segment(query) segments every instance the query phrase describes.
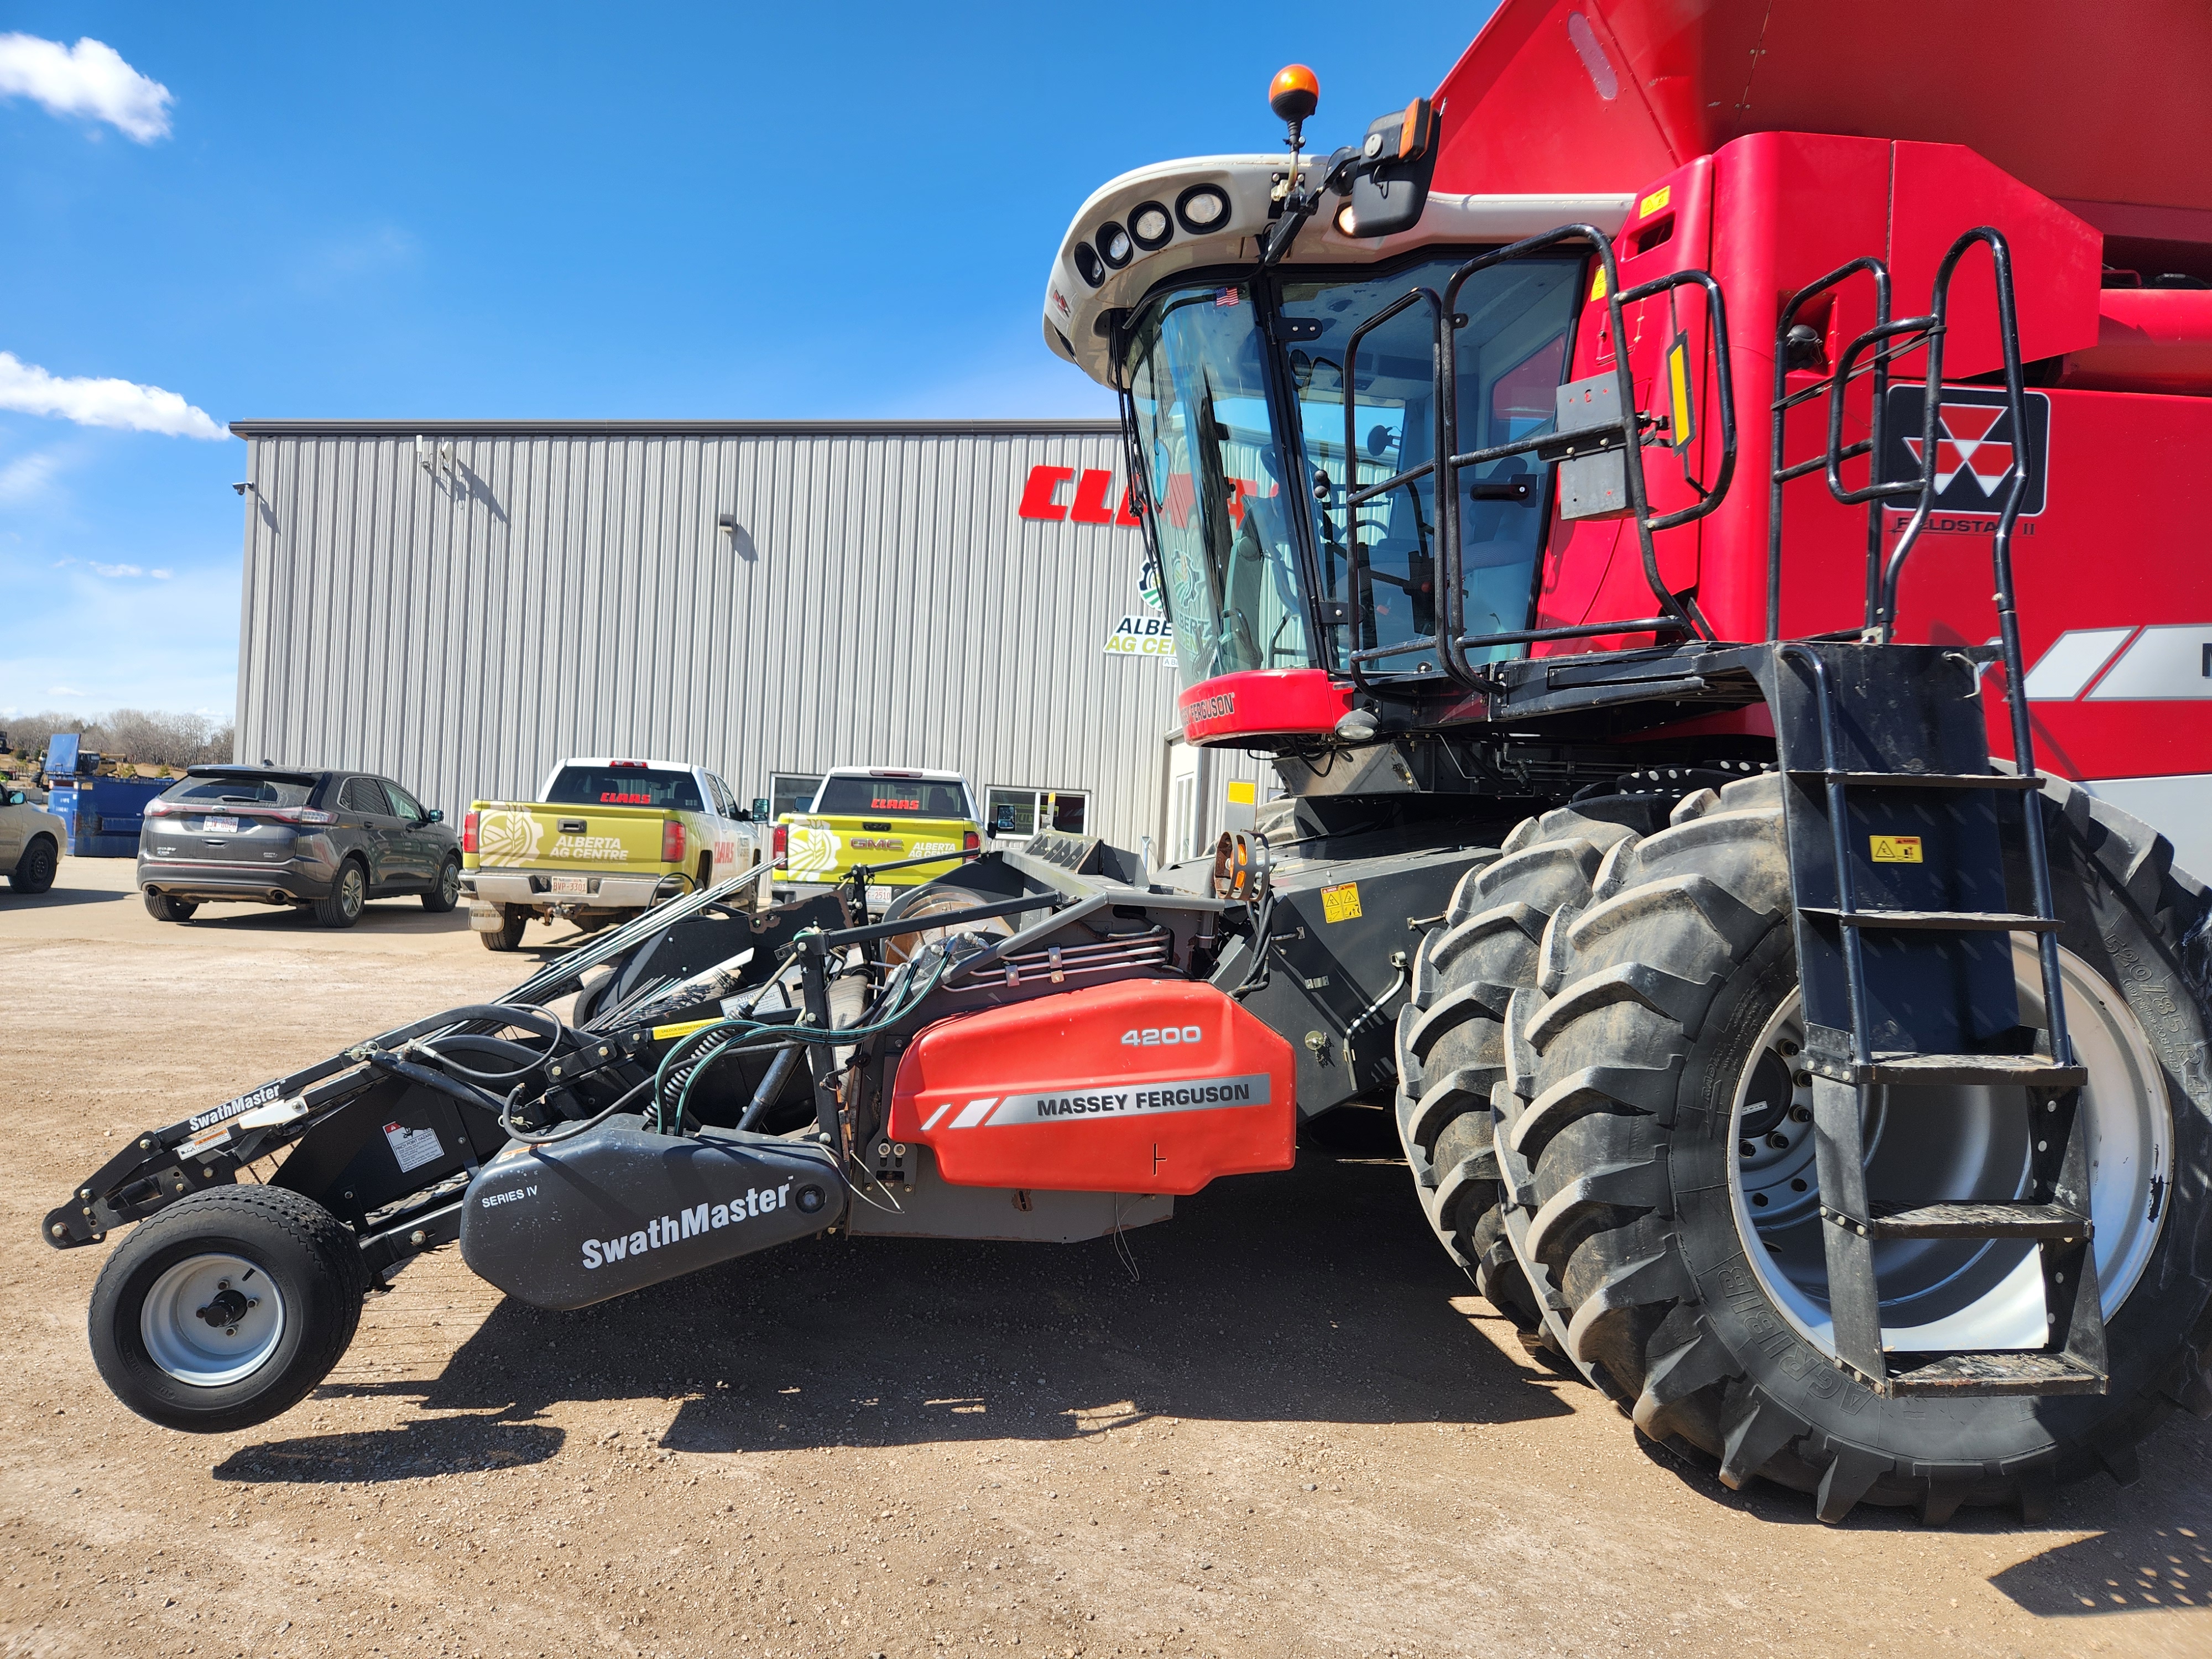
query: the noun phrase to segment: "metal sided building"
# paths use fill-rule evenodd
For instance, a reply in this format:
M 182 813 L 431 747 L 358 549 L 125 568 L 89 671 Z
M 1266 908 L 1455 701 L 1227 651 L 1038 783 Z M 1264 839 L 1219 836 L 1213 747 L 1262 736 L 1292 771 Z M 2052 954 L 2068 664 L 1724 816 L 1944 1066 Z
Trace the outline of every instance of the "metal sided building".
M 1219 822 L 1226 785 L 1259 777 L 1259 761 L 1187 750 L 1176 733 L 1175 674 L 1164 621 L 1139 595 L 1143 538 L 1127 507 L 1119 430 L 1108 422 L 393 422 L 270 420 L 234 424 L 248 444 L 236 754 L 287 764 L 357 766 L 390 775 L 455 817 L 471 799 L 529 797 L 563 756 L 604 752 L 692 761 L 788 811 L 832 765 L 943 768 L 968 775 L 989 818 L 1019 833 L 1056 822 L 1165 859 L 1195 853 Z

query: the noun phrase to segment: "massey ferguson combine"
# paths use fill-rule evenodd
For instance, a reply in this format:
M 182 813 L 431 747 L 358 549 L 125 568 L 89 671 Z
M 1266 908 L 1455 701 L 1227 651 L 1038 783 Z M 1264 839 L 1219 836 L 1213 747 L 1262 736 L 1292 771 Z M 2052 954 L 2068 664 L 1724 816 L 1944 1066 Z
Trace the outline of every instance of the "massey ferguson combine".
M 1302 144 L 1318 88 L 1303 68 L 1277 78 L 1284 150 L 1146 166 L 1103 186 L 1076 216 L 1047 283 L 1047 343 L 1121 396 L 1134 497 L 1174 630 L 1189 740 L 1272 752 L 1287 797 L 1203 866 L 1158 873 L 1097 841 L 1055 835 L 978 857 L 866 921 L 867 870 L 832 896 L 756 908 L 730 883 L 597 939 L 511 994 L 390 1031 L 139 1140 L 46 1217 L 58 1248 L 121 1238 L 94 1291 L 90 1335 L 102 1376 L 134 1410 L 182 1429 L 237 1429 L 297 1402 L 351 1340 L 362 1297 L 416 1254 L 455 1241 L 475 1271 L 523 1300 L 568 1309 L 816 1232 L 1075 1240 L 1158 1220 L 1217 1176 L 1286 1168 L 1306 1121 L 1388 1104 L 1425 1217 L 1488 1299 L 1652 1435 L 1808 1494 L 1831 1522 L 1861 1504 L 2043 1507 L 2054 1485 L 2098 1468 L 2130 1479 L 2137 1441 L 2174 1405 L 2212 1415 L 2212 1075 L 2204 1000 L 2206 895 L 2162 837 L 2212 845 L 2212 588 L 2185 488 L 2212 430 L 2212 16 L 2176 3 L 2107 39 L 2078 8 L 2014 6 L 1998 39 L 1966 8 L 1508 0 L 1442 86 L 1324 158 Z

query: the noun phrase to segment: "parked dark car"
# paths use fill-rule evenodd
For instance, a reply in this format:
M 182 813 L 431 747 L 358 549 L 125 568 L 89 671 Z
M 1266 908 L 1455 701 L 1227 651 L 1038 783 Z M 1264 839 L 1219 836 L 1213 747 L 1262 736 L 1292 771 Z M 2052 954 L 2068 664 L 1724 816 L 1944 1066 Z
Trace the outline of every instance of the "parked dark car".
M 197 767 L 146 809 L 136 876 L 149 912 L 162 921 L 187 921 L 203 902 L 257 902 L 307 908 L 325 927 L 350 927 L 368 899 L 415 894 L 432 913 L 449 912 L 459 900 L 461 860 L 458 838 L 438 810 L 424 810 L 407 791 L 386 778 L 349 771 L 212 764 Z

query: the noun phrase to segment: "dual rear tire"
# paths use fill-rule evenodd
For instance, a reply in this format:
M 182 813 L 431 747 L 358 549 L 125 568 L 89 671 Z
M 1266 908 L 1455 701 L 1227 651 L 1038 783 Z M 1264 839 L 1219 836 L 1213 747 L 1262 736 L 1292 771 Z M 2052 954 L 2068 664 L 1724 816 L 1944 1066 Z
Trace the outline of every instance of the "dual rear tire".
M 2140 823 L 2056 782 L 2043 797 L 2074 1036 L 2092 1078 L 2083 1099 L 2098 1171 L 2092 1206 L 2107 1325 L 2111 1384 L 2102 1395 L 1939 1400 L 1879 1397 L 1834 1364 L 1808 1117 L 1791 1065 L 1796 981 L 1779 781 L 1767 775 L 1692 794 L 1648 834 L 1633 829 L 1633 799 L 1550 814 L 1517 830 L 1504 856 L 1474 873 L 1417 961 L 1414 1006 L 1400 1024 L 1401 1124 L 1432 1223 L 1487 1296 L 1624 1406 L 1644 1432 L 1702 1451 L 1732 1487 L 1759 1476 L 1813 1494 L 1822 1520 L 1841 1520 L 1857 1502 L 1911 1506 L 1934 1522 L 1963 1504 L 2014 1503 L 2034 1515 L 2052 1486 L 2100 1468 L 2131 1479 L 2136 1442 L 2174 1405 L 2211 1415 L 2212 1101 L 2198 1061 L 2207 1030 L 2192 951 L 2206 893 L 2171 870 L 2171 848 Z M 1883 1322 L 1897 1348 L 2031 1346 L 2042 1327 L 2041 1282 L 2021 1244 L 1882 1246 Z M 1908 1098 L 1898 1089 L 1868 1119 L 1869 1182 L 1904 1198 L 2010 1198 L 2021 1190 L 2025 1103 L 2016 1098 Z M 2030 955 L 2022 1019 L 2040 1018 Z M 1469 962 L 1520 976 L 1482 984 Z

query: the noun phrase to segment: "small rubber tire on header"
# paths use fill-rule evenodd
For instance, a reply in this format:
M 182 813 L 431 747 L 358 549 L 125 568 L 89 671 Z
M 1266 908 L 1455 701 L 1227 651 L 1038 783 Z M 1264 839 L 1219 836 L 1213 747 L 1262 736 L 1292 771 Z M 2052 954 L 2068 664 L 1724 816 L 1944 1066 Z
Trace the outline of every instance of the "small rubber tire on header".
M 100 1375 L 124 1406 L 152 1422 L 190 1432 L 220 1433 L 252 1427 L 287 1411 L 316 1387 L 342 1357 L 356 1330 L 369 1279 L 356 1237 L 321 1205 L 288 1188 L 253 1185 L 210 1189 L 187 1196 L 137 1226 L 110 1256 L 93 1288 L 88 1318 L 90 1346 Z

